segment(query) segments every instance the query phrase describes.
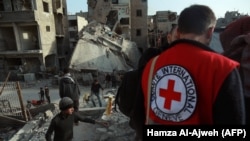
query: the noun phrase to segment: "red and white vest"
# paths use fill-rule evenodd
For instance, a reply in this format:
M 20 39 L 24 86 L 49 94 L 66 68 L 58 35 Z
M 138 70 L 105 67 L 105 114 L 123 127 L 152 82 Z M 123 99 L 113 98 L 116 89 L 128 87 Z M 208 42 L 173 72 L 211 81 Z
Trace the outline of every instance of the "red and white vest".
M 152 62 L 152 58 L 144 69 L 141 82 L 144 95 L 144 101 L 145 108 L 150 107 L 148 111 L 148 120 L 145 124 L 178 124 L 182 125 L 189 124 L 193 125 L 200 124 L 213 124 L 212 114 L 213 109 L 212 108 L 221 87 L 225 79 L 233 69 L 240 65 L 236 62 L 216 53 L 208 51 L 194 45 L 186 43 L 179 43 L 161 54 L 156 61 L 153 72 L 151 84 L 150 101 L 148 95 L 149 75 L 150 67 Z

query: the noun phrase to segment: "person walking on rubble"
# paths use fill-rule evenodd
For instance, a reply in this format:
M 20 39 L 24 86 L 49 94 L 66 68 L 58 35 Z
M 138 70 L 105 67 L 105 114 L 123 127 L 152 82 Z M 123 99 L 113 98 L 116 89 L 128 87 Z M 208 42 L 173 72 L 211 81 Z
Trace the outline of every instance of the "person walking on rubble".
M 40 87 L 40 92 L 39 93 L 40 97 L 40 101 L 43 102 L 44 100 L 44 95 L 45 93 L 43 87 Z
M 46 85 L 45 84 L 44 93 L 45 91 L 45 96 L 49 104 L 50 103 L 51 103 L 50 99 L 49 90 L 48 86 Z
M 139 120 L 144 121 L 145 125 L 153 124 L 170 125 L 212 125 L 216 124 L 243 125 L 245 124 L 245 115 L 244 100 L 241 81 L 237 67 L 239 67 L 239 63 L 236 62 L 215 52 L 208 47 L 210 41 L 216 24 L 216 18 L 212 10 L 208 7 L 204 5 L 192 5 L 184 9 L 179 16 L 177 29 L 178 39 L 171 44 L 170 48 L 162 53 L 156 58 L 151 59 L 143 70 L 141 84 L 143 96 L 143 101 L 141 106 L 133 106 L 136 108 L 134 112 L 136 114 L 144 114 L 143 118 Z M 137 111 L 145 111 L 143 113 Z
M 94 106 L 96 107 L 95 101 L 94 100 L 94 96 L 93 98 L 94 95 L 98 98 L 99 106 L 102 107 L 102 104 L 100 96 L 100 89 L 104 90 L 97 79 L 94 79 L 94 81 L 91 86 L 91 100 Z
M 115 71 L 114 69 L 111 75 L 112 88 L 116 88 L 117 84 L 117 80 Z
M 80 112 L 74 112 L 74 104 L 72 99 L 68 97 L 63 97 L 60 101 L 59 103 L 60 113 L 57 114 L 51 121 L 48 129 L 45 135 L 46 141 L 71 141 L 73 138 L 73 125 L 74 121 L 79 121 L 94 124 L 96 123 L 102 125 L 106 127 L 108 126 L 108 123 L 107 122 L 99 121 L 88 118 L 83 117 L 78 113 Z M 54 135 L 53 140 L 51 137 L 54 132 Z
M 105 86 L 106 88 L 110 88 L 111 84 L 111 76 L 108 72 L 105 77 Z
M 79 111 L 79 105 L 80 91 L 79 87 L 75 79 L 74 80 L 70 73 L 69 68 L 64 68 L 63 73 L 64 73 L 62 77 L 59 82 L 59 92 L 60 98 L 66 97 L 70 97 L 73 100 L 74 104 L 74 111 L 77 112 Z M 78 122 L 76 122 L 76 125 L 78 125 Z

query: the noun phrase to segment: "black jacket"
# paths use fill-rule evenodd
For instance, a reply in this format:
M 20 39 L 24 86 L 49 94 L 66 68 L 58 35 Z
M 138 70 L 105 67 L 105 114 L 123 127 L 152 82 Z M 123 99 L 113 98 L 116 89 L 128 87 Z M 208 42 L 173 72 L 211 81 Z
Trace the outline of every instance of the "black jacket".
M 60 98 L 66 97 L 70 97 L 73 100 L 77 100 L 79 99 L 80 91 L 78 86 L 73 78 L 69 76 L 64 76 L 60 79 L 59 88 L 59 92 Z
M 53 141 L 69 141 L 73 139 L 73 129 L 74 121 L 78 121 L 90 123 L 95 124 L 95 120 L 89 119 L 90 118 L 85 118 L 79 115 L 79 113 L 75 112 L 74 111 L 72 115 L 66 115 L 61 112 L 62 113 L 57 114 L 51 121 L 50 125 L 45 135 L 46 141 L 52 141 L 51 137 L 54 131 L 54 137 Z
M 102 89 L 103 89 L 101 85 L 98 83 L 92 83 L 91 87 L 91 91 L 95 93 L 98 93 L 99 95 L 99 90 Z

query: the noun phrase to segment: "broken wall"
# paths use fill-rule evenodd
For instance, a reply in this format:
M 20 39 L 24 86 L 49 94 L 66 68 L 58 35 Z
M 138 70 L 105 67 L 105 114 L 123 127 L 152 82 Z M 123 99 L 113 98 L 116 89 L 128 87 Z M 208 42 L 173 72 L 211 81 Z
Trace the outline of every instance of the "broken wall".
M 106 0 L 88 0 L 88 4 L 89 8 L 88 10 L 90 17 L 89 16 L 89 21 L 95 20 L 101 23 L 106 23 L 107 20 L 106 17 L 109 13 L 111 9 L 111 4 L 109 0 L 105 1 Z

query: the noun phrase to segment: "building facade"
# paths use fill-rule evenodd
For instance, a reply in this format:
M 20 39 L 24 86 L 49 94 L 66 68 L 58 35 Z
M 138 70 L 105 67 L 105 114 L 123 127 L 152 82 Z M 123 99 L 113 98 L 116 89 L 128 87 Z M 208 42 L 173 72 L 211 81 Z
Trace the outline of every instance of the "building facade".
M 147 0 L 130 0 L 130 24 L 131 40 L 137 43 L 138 48 L 142 51 L 146 50 L 148 47 L 148 32 L 147 21 L 148 13 L 147 15 L 148 9 L 148 4 Z
M 177 12 L 167 11 L 156 11 L 156 14 L 151 16 L 148 16 L 148 28 L 149 34 L 148 32 L 149 43 L 151 47 L 158 47 L 162 46 L 167 39 L 166 38 L 167 34 L 169 33 L 172 28 L 172 26 L 177 24 L 178 17 Z
M 67 13 L 66 0 L 19 0 L 12 1 L 8 0 L 0 0 L 0 68 L 1 80 L 4 78 L 6 73 L 11 72 L 18 76 L 13 76 L 13 78 L 18 78 L 24 74 L 30 73 L 34 74 L 45 73 L 54 73 L 67 65 L 67 61 L 69 57 L 69 53 L 68 26 Z
M 228 11 L 224 14 L 226 15 L 222 18 L 218 18 L 217 21 L 216 28 L 224 28 L 229 24 L 234 21 L 244 16 L 248 16 L 249 15 L 241 14 L 237 11 Z
M 118 34 L 136 43 L 138 48 L 143 51 L 144 50 L 148 47 L 148 38 L 147 33 L 148 35 L 147 20 L 147 0 L 88 0 L 88 20 L 89 22 L 93 20 L 95 20 L 99 22 L 107 25 L 114 31 Z
M 68 30 L 69 28 L 69 35 L 70 45 L 70 49 L 73 50 L 77 43 L 79 38 L 79 33 L 88 23 L 88 21 L 83 17 L 76 14 L 77 15 L 68 15 L 69 26 Z

